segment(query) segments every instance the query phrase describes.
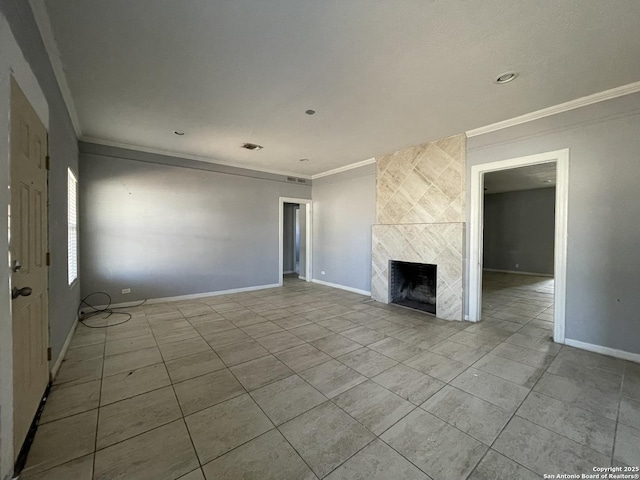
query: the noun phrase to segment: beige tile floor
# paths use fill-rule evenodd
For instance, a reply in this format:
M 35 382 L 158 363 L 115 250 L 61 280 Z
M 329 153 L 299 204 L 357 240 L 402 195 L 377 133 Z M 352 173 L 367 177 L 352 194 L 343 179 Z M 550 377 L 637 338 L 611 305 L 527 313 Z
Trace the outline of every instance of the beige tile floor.
M 281 288 L 133 308 L 133 318 L 124 325 L 97 330 L 79 326 L 52 391 L 21 479 L 126 480 L 316 479 L 535 479 L 546 473 L 589 473 L 593 467 L 640 465 L 640 365 L 552 344 L 552 279 L 488 273 L 485 278 L 484 322 L 476 324 L 445 321 L 397 307 L 381 305 L 355 294 L 290 279 Z

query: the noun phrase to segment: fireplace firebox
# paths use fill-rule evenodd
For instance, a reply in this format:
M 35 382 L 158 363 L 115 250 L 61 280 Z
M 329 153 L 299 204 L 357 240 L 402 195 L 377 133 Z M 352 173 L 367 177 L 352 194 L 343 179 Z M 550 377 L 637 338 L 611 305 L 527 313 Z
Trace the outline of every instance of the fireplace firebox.
M 390 260 L 389 291 L 389 302 L 431 314 L 436 315 L 436 292 L 437 266 L 432 264 L 427 264 L 406 262 Z

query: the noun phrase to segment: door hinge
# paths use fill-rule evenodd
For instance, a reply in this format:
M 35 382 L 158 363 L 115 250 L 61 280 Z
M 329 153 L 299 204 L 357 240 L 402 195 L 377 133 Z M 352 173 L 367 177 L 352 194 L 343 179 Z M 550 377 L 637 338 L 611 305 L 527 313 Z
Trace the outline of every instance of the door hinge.
M 50 252 L 46 252 L 46 266 L 50 266 Z
M 47 350 L 47 359 L 49 362 L 52 358 L 52 351 L 51 347 L 48 347 Z
M 50 157 L 48 154 L 45 158 L 45 162 L 46 170 L 50 170 Z

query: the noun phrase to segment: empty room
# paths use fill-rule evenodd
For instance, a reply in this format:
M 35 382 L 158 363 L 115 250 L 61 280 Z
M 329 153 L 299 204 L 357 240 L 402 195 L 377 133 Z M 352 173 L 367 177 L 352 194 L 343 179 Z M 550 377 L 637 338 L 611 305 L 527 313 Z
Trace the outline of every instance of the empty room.
M 1 274 L 0 317 L 0 480 L 354 480 L 530 480 L 548 478 L 640 478 L 640 169 L 640 4 L 637 0 L 469 1 L 155 0 L 1 0 L 0 5 L 0 168 L 7 263 Z

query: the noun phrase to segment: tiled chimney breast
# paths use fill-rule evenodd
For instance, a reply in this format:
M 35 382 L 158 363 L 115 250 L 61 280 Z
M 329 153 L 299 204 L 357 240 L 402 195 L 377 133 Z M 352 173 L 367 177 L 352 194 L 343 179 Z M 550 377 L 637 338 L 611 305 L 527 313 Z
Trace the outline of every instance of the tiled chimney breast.
M 463 320 L 463 282 L 465 219 L 465 184 L 466 138 L 463 134 L 421 145 L 377 158 L 376 195 L 377 224 L 372 227 L 372 296 L 375 300 L 388 303 L 389 260 L 437 264 L 437 296 L 436 300 L 437 316 L 444 319 Z

